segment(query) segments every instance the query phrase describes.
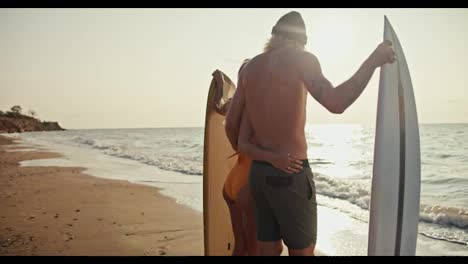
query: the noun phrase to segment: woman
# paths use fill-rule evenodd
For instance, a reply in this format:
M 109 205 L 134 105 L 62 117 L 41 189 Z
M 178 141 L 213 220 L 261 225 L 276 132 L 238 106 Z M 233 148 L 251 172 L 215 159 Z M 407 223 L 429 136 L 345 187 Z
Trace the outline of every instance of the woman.
M 227 177 L 223 189 L 223 196 L 229 209 L 230 213 L 235 242 L 233 252 L 233 256 L 251 255 L 257 255 L 257 248 L 256 227 L 253 200 L 248 183 L 248 178 L 252 157 L 258 160 L 263 160 L 271 163 L 276 167 L 287 171 L 290 162 L 295 159 L 285 154 L 273 153 L 262 150 L 256 147 L 252 129 L 247 117 L 244 112 L 239 132 L 238 147 L 236 150 L 237 161 Z M 224 79 L 221 72 L 216 71 L 213 75 L 219 84 L 224 84 Z M 291 171 L 298 172 L 302 169 L 299 165 Z M 248 61 L 247 59 L 239 70 L 239 74 Z M 229 102 L 224 107 L 229 108 Z
M 248 186 L 248 177 L 251 161 L 250 157 L 242 153 L 237 152 L 229 158 L 237 159 L 234 166 L 229 173 L 225 181 L 222 192 L 226 203 L 229 209 L 234 237 L 235 243 L 234 242 L 233 256 L 252 255 L 256 255 L 257 248 L 256 241 L 256 234 L 254 213 L 252 200 Z M 234 86 L 234 84 L 225 80 L 222 72 L 217 70 L 212 74 L 216 81 L 219 91 L 224 91 L 217 93 L 215 101 L 220 113 L 225 115 L 229 108 L 231 101 L 224 102 L 222 98 L 225 91 L 224 89 L 225 85 Z

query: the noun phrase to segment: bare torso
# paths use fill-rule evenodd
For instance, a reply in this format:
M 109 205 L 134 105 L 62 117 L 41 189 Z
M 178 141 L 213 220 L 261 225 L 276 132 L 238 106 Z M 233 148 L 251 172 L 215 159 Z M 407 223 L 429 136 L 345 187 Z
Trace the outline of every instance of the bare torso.
M 252 59 L 244 69 L 241 77 L 244 85 L 246 102 L 245 108 L 253 130 L 253 135 L 258 146 L 263 149 L 269 151 L 283 153 L 289 153 L 299 159 L 307 159 L 307 146 L 304 129 L 306 118 L 306 111 L 307 91 L 297 69 L 297 65 L 298 51 L 287 48 L 282 48 L 261 54 Z

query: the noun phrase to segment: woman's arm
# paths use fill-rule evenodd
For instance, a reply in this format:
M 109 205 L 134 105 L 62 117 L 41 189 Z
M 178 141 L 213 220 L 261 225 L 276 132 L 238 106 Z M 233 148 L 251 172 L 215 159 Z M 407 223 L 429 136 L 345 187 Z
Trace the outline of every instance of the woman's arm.
M 261 160 L 266 161 L 270 163 L 274 166 L 288 173 L 299 173 L 302 169 L 302 161 L 297 159 L 293 157 L 288 154 L 276 153 L 264 150 L 251 143 L 250 139 L 251 139 L 253 135 L 253 131 L 248 117 L 244 107 L 242 115 L 240 128 L 238 140 L 238 151 L 246 154 L 255 160 Z

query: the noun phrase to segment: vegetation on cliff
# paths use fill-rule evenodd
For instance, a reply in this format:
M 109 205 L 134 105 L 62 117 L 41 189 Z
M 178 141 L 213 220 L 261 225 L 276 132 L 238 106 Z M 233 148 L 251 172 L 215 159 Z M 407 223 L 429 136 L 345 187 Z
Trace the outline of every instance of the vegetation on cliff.
M 22 114 L 23 109 L 20 105 L 16 105 L 11 107 L 9 111 L 4 112 L 0 110 L 0 133 L 30 132 L 33 131 L 46 131 L 65 130 L 56 122 L 50 122 L 42 121 L 37 118 L 37 113 L 33 110 L 29 110 L 26 114 Z

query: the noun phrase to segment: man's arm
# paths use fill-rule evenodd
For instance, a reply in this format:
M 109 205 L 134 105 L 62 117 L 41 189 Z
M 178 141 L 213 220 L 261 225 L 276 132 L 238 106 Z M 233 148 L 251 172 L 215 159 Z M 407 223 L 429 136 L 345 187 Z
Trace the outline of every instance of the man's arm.
M 253 159 L 257 160 L 261 160 L 271 162 L 273 158 L 273 153 L 271 152 L 265 151 L 253 145 L 250 141 L 253 135 L 253 131 L 246 111 L 244 109 L 242 116 L 241 125 L 239 133 L 238 144 L 238 151 L 244 153 L 248 155 Z
M 238 72 L 238 83 L 237 88 L 234 95 L 232 99 L 229 103 L 229 109 L 226 114 L 225 127 L 226 134 L 231 145 L 233 149 L 237 151 L 237 142 L 238 140 L 242 114 L 245 108 L 245 91 L 242 75 L 242 71 L 249 61 L 249 59 L 245 59 Z
M 333 113 L 342 113 L 359 97 L 371 78 L 376 68 L 381 66 L 386 63 L 395 61 L 395 54 L 391 46 L 391 42 L 384 41 L 377 48 L 365 62 L 361 66 L 357 72 L 349 79 L 335 88 L 323 75 L 319 61 L 315 56 L 309 53 L 302 57 L 302 62 L 300 71 L 304 82 L 308 90 L 313 97 L 328 110 Z
M 245 108 L 245 97 L 244 88 L 242 82 L 242 80 L 239 76 L 238 86 L 233 97 L 228 111 L 226 115 L 225 125 L 225 129 L 227 137 L 233 149 L 237 151 L 237 142 L 238 140 L 242 114 Z

